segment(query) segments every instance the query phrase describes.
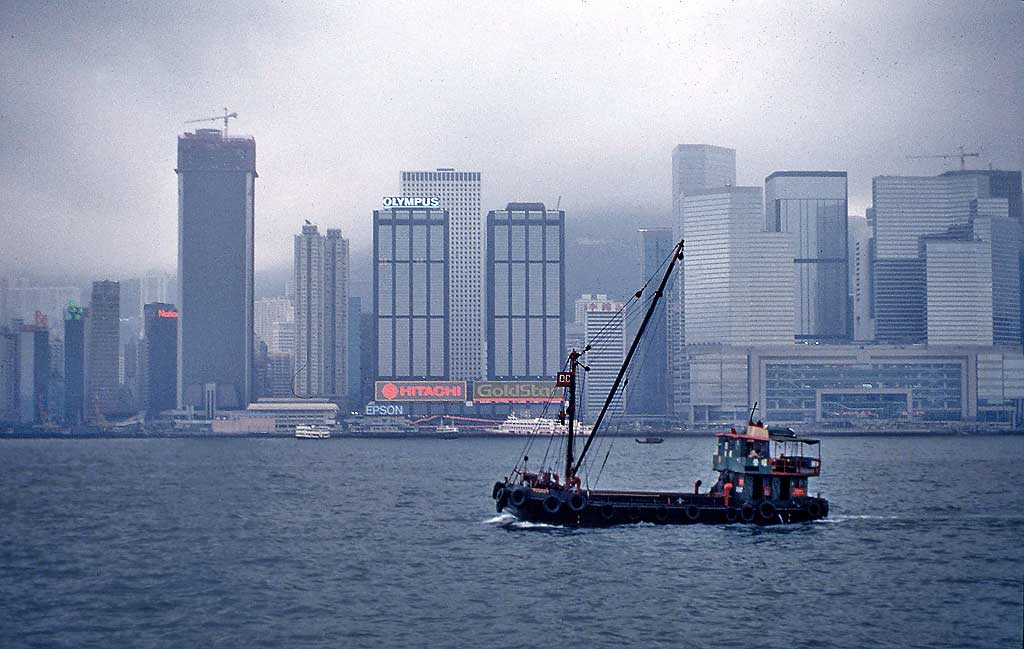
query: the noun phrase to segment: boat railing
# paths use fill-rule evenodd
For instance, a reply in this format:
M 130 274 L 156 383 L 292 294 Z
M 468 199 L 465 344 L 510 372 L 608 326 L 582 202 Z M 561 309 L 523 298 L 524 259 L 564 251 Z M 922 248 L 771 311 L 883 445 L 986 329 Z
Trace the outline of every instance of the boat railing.
M 772 469 L 773 473 L 791 474 L 805 476 L 816 476 L 820 474 L 820 458 L 805 456 L 788 456 L 785 455 L 772 459 Z

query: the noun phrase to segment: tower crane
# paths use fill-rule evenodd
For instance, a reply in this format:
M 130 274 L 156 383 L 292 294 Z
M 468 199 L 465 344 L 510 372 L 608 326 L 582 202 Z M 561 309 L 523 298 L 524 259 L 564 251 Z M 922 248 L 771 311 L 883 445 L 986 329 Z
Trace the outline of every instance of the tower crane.
M 187 120 L 183 123 L 187 124 L 210 121 L 216 121 L 223 120 L 224 124 L 224 136 L 227 137 L 228 131 L 228 122 L 229 118 L 238 118 L 237 112 L 228 112 L 227 107 L 223 108 L 224 114 L 220 116 L 209 117 Z
M 932 155 L 923 155 L 907 156 L 908 159 L 950 159 L 959 158 L 960 162 L 960 169 L 965 171 L 966 165 L 966 158 L 972 157 L 976 158 L 980 156 L 980 152 L 965 152 L 965 148 L 962 144 L 959 148 L 959 153 Z

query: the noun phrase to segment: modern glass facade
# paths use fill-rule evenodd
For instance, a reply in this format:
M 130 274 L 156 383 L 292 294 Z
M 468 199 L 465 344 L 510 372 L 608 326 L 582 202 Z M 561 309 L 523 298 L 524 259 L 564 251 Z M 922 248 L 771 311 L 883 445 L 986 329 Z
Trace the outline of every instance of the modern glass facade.
M 791 233 L 796 237 L 795 263 L 795 340 L 839 341 L 851 338 L 848 329 L 848 291 L 847 172 L 811 171 L 780 171 L 767 176 L 765 189 L 766 201 L 767 231 Z
M 948 359 L 925 359 L 900 362 L 851 363 L 807 362 L 765 363 L 765 421 L 814 421 L 820 406 L 825 419 L 845 418 L 854 419 L 872 415 L 876 418 L 911 418 L 928 421 L 959 421 L 963 415 L 963 386 L 967 360 Z M 909 391 L 912 412 L 907 412 L 905 406 L 907 399 L 905 391 Z M 898 409 L 894 404 L 901 402 L 905 405 Z
M 151 303 L 144 305 L 144 322 L 145 346 L 143 380 L 144 408 L 147 417 L 157 417 L 160 412 L 176 408 L 176 379 L 178 312 L 174 305 L 163 303 Z
M 627 410 L 632 414 L 665 415 L 671 412 L 672 385 L 668 367 L 669 353 L 668 324 L 665 318 L 667 301 L 663 299 L 659 304 L 658 310 L 650 324 L 640 351 L 642 363 L 638 368 L 636 376 L 630 381 L 631 387 L 628 397 Z M 650 282 L 649 290 L 653 291 L 657 286 L 675 246 L 675 240 L 671 229 L 643 229 L 639 231 L 642 272 L 641 283 Z M 666 288 L 666 297 L 674 290 L 673 276 Z
M 504 211 L 491 211 L 487 217 L 486 312 L 488 348 L 487 359 L 487 376 L 492 379 L 550 379 L 561 369 L 565 335 L 564 211 L 548 211 L 542 203 L 509 203 Z
M 377 343 L 376 376 L 383 379 L 449 378 L 449 219 L 447 210 L 397 208 L 374 211 L 374 267 L 373 271 L 375 336 Z
M 226 137 L 217 129 L 199 129 L 194 133 L 187 133 L 178 137 L 178 294 L 176 302 L 180 309 L 178 349 L 178 405 L 193 405 L 209 412 L 211 405 L 224 409 L 244 408 L 253 398 L 254 209 L 255 163 L 255 141 L 248 137 Z M 207 390 L 208 384 L 216 384 L 216 390 Z M 217 403 L 209 404 L 211 394 Z

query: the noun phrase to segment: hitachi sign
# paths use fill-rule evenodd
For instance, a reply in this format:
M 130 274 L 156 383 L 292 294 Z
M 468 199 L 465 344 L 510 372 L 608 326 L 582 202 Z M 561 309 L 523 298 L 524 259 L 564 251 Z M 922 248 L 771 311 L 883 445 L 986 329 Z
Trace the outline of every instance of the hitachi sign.
M 375 401 L 380 402 L 403 401 L 464 401 L 466 396 L 466 381 L 377 381 L 375 385 Z
M 412 197 L 384 196 L 382 202 L 384 209 L 403 208 L 417 208 L 440 209 L 440 201 L 439 197 Z

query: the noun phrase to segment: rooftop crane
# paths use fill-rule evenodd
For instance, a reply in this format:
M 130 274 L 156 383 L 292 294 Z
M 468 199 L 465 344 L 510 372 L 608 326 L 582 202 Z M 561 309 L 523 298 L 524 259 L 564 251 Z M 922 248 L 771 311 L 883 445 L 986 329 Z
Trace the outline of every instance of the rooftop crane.
M 229 118 L 238 118 L 237 112 L 229 112 L 226 107 L 223 109 L 224 113 L 222 116 L 216 116 L 187 120 L 183 123 L 187 124 L 201 122 L 223 120 L 224 124 L 224 136 L 227 137 L 228 131 L 228 122 Z
M 959 158 L 960 162 L 960 169 L 965 171 L 966 165 L 966 158 L 971 157 L 976 158 L 980 156 L 980 152 L 965 152 L 965 148 L 962 144 L 959 148 L 959 153 L 934 155 L 925 155 L 907 156 L 908 159 L 935 159 L 939 158 L 944 159 L 948 159 Z

